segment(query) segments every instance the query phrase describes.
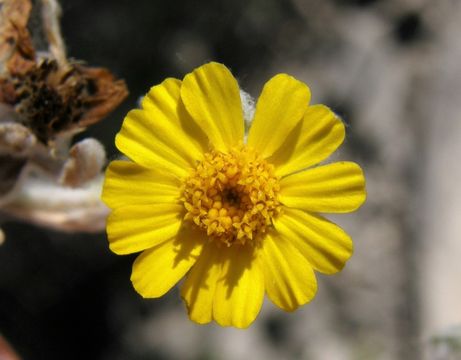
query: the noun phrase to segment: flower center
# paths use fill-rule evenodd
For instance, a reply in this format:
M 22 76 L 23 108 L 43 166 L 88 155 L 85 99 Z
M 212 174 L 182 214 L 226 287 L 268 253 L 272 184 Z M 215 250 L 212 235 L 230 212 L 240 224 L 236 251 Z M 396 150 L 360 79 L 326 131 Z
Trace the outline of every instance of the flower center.
M 260 237 L 272 223 L 271 219 L 279 213 L 281 207 L 276 197 L 280 188 L 278 179 L 274 174 L 274 167 L 263 159 L 259 157 L 257 153 L 245 147 L 233 149 L 228 154 L 214 151 L 205 154 L 204 160 L 200 162 L 183 184 L 182 197 L 186 211 L 185 219 L 191 221 L 197 226 L 205 231 L 210 238 L 230 246 L 235 243 L 243 244 L 248 243 L 257 244 Z

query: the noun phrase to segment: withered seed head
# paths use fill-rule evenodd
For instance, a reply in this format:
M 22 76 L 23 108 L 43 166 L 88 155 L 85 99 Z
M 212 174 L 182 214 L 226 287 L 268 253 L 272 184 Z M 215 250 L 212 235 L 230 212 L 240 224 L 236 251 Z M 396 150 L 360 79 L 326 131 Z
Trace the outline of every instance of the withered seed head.
M 12 104 L 17 112 L 22 115 L 23 124 L 32 130 L 39 140 L 46 144 L 50 140 L 58 133 L 78 126 L 84 114 L 90 107 L 89 99 L 93 96 L 95 89 L 94 80 L 85 77 L 75 66 L 64 72 L 60 71 L 55 60 L 44 59 L 37 65 L 24 74 L 15 76 L 11 78 L 15 94 L 15 98 Z
M 52 24 L 45 26 L 49 31 L 50 52 L 35 52 L 27 25 L 32 7 L 30 0 L 5 0 L 0 2 L 0 39 L 0 103 L 11 106 L 21 117 L 20 123 L 29 128 L 41 143 L 48 145 L 61 133 L 77 131 L 99 121 L 120 104 L 128 94 L 124 80 L 116 80 L 110 72 L 102 68 L 93 68 L 68 60 L 65 56 L 65 48 L 58 49 L 61 42 L 56 40 L 61 38 L 58 28 L 53 28 Z
M 116 81 L 110 73 L 103 69 L 85 67 L 79 64 L 68 64 L 65 69 L 58 66 L 56 60 L 44 58 L 24 73 L 14 73 L 0 80 L 0 102 L 13 106 L 16 112 L 21 115 L 22 123 L 32 131 L 42 143 L 46 144 L 61 132 L 85 127 L 100 120 L 121 102 L 127 93 L 124 82 L 120 80 Z

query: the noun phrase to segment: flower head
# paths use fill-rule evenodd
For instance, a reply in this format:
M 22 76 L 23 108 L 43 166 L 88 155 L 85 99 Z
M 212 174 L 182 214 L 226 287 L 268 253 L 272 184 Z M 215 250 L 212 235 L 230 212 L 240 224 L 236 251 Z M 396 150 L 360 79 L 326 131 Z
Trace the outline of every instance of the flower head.
M 182 80 L 168 79 L 151 89 L 142 102 L 142 108 L 129 112 L 116 139 L 116 146 L 133 161 L 113 161 L 108 167 L 102 198 L 112 210 L 108 219 L 107 230 L 111 250 L 118 254 L 142 252 L 135 261 L 131 279 L 136 290 L 144 297 L 161 297 L 185 276 L 181 291 L 191 319 L 199 323 L 207 323 L 213 320 L 224 326 L 248 327 L 260 311 L 265 293 L 280 308 L 290 312 L 314 298 L 317 287 L 314 271 L 330 274 L 340 271 L 352 253 L 352 240 L 341 228 L 316 213 L 341 213 L 356 210 L 365 201 L 365 186 L 363 174 L 359 166 L 348 161 L 316 166 L 334 152 L 344 139 L 344 125 L 332 111 L 323 105 L 309 105 L 310 91 L 305 84 L 286 74 L 280 74 L 267 81 L 258 100 L 248 138 L 244 143 L 244 120 L 239 87 L 236 80 L 223 64 L 209 63 L 196 69 Z

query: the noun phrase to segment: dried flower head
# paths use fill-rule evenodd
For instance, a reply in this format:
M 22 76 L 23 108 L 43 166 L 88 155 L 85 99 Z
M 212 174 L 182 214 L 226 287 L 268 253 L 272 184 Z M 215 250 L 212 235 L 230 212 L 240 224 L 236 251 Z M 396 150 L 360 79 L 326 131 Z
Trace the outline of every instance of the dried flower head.
M 1 7 L 2 19 L 0 26 L 0 41 L 4 44 L 0 49 L 1 68 L 0 79 L 0 103 L 11 106 L 19 116 L 19 121 L 33 132 L 38 139 L 46 145 L 62 133 L 77 131 L 100 120 L 117 106 L 128 95 L 124 81 L 114 79 L 110 72 L 102 68 L 93 68 L 66 59 L 62 41 L 55 41 L 61 37 L 52 26 L 47 26 L 50 43 L 50 52 L 36 52 L 26 26 L 32 9 L 30 0 L 4 0 Z M 43 7 L 51 1 L 45 1 Z

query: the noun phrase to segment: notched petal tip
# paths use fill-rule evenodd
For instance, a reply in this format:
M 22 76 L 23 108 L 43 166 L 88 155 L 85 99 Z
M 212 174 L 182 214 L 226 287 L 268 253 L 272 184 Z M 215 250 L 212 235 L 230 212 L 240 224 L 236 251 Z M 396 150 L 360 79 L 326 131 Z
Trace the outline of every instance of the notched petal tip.
M 341 228 L 332 222 L 321 216 L 299 210 L 286 208 L 281 216 L 274 220 L 274 226 L 278 233 L 284 238 L 289 239 L 293 246 L 305 257 L 315 270 L 325 274 L 333 274 L 340 271 L 351 256 L 353 251 L 353 245 L 352 240 L 348 234 Z
M 187 229 L 183 228 L 177 236 L 152 248 L 145 250 L 142 254 L 138 256 L 134 263 L 131 278 L 132 283 L 137 292 L 145 298 L 157 298 L 162 296 L 178 283 L 195 263 L 202 250 L 203 244 L 202 234 L 191 229 Z
M 171 107 L 173 110 L 178 96 L 177 93 L 181 85 L 182 81 L 172 77 L 167 78 L 159 84 L 152 86 L 147 93 L 141 100 L 141 105 L 142 109 L 148 109 L 152 107 L 156 107 L 161 106 L 161 99 L 167 103 L 172 102 Z M 158 94 L 159 92 L 165 94 L 159 99 Z M 170 119 L 174 122 L 174 116 Z
M 345 136 L 345 128 L 344 124 L 338 116 L 330 109 L 324 105 L 318 104 L 309 106 L 302 119 L 292 131 L 288 135 L 283 144 L 273 155 L 269 160 L 273 163 L 276 169 L 276 174 L 281 177 L 295 173 L 320 163 L 329 157 L 343 143 Z
M 294 311 L 299 307 L 311 301 L 314 297 L 317 291 L 317 281 L 312 266 L 309 262 L 288 239 L 274 231 L 265 237 L 262 250 L 262 259 L 266 292 L 269 298 L 275 305 L 284 310 L 290 312 Z
M 165 204 L 147 204 L 133 205 L 118 207 L 110 213 L 107 219 L 107 234 L 110 248 L 114 253 L 123 255 L 137 252 L 154 247 L 176 236 L 181 228 L 182 218 L 182 207 L 173 203 L 167 203 Z
M 367 197 L 366 180 L 364 172 L 361 166 L 355 162 L 347 161 L 339 162 L 345 166 L 349 166 L 351 170 L 351 174 L 356 180 L 356 185 L 357 198 L 355 206 L 352 206 L 350 212 L 358 210 L 366 201 Z
M 104 183 L 102 190 L 101 199 L 109 208 L 114 209 L 122 206 L 167 203 L 176 203 L 180 195 L 180 180 L 172 174 L 160 170 L 148 169 L 130 161 L 120 160 L 115 160 L 110 163 L 106 170 Z
M 279 195 L 280 202 L 286 206 L 312 212 L 329 213 L 345 213 L 357 210 L 364 202 L 366 197 L 365 186 L 365 180 L 362 169 L 356 163 L 345 161 L 320 166 L 308 169 L 282 178 L 280 182 L 281 188 Z
M 243 112 L 240 97 L 239 85 L 229 69 L 222 64 L 214 62 L 210 62 L 197 68 L 192 72 L 186 75 L 183 80 L 181 88 L 181 98 L 187 111 L 197 124 L 208 137 L 213 147 L 218 150 L 225 152 L 243 141 L 244 131 L 244 125 Z
M 283 145 L 288 135 L 301 120 L 307 109 L 311 96 L 309 87 L 304 83 L 287 74 L 278 74 L 272 78 L 265 84 L 260 96 L 257 101 L 254 119 L 250 128 L 248 138 L 248 145 L 259 151 L 264 158 L 268 158 Z

